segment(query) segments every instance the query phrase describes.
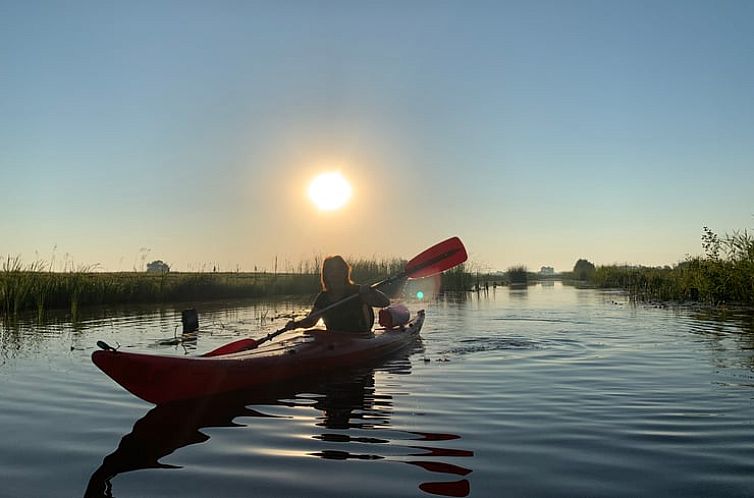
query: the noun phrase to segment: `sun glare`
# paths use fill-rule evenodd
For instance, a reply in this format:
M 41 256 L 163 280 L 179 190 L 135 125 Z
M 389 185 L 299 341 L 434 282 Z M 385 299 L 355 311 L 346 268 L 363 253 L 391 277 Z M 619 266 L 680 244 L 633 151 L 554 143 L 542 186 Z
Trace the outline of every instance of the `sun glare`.
M 351 186 L 347 180 L 338 172 L 327 172 L 319 175 L 313 179 L 308 188 L 308 194 L 313 203 L 321 210 L 326 211 L 330 211 L 338 209 L 342 207 L 347 203 L 351 196 L 352 191 Z

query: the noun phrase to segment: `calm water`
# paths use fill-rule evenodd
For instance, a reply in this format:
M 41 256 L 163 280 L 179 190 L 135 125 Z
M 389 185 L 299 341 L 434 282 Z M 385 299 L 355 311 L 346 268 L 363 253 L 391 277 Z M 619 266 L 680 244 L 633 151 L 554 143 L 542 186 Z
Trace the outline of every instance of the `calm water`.
M 754 496 L 754 328 L 751 316 L 629 305 L 623 295 L 556 285 L 517 290 L 501 289 L 477 296 L 411 304 L 412 309 L 427 308 L 422 345 L 374 370 L 356 371 L 215 401 L 156 408 L 123 390 L 94 368 L 89 357 L 98 338 L 127 349 L 179 355 L 202 352 L 245 334 L 256 336 L 282 326 L 286 318 L 270 319 L 303 307 L 293 303 L 278 303 L 272 307 L 248 302 L 198 305 L 203 331 L 194 343 L 159 344 L 173 337 L 181 308 L 91 310 L 74 325 L 65 321 L 4 326 L 0 340 L 0 497 L 115 496 L 119 497 L 488 496 Z

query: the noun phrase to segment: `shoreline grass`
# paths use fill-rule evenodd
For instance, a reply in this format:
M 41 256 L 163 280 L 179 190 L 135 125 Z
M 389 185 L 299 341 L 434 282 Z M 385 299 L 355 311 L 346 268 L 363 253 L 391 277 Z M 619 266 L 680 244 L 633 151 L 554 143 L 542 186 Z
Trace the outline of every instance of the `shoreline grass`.
M 90 266 L 62 272 L 47 271 L 50 266 L 38 261 L 25 266 L 18 257 L 7 257 L 0 267 L 0 313 L 5 319 L 16 316 L 21 312 L 36 310 L 40 321 L 48 309 L 68 309 L 75 320 L 79 307 L 93 305 L 137 304 L 203 301 L 242 298 L 257 298 L 281 296 L 314 296 L 320 289 L 320 275 L 312 272 L 288 273 L 253 272 L 93 272 Z M 407 262 L 399 259 L 354 259 L 352 263 L 354 282 L 373 283 L 400 272 Z M 442 285 L 446 290 L 467 289 L 471 287 L 469 274 L 461 267 L 442 276 Z M 390 294 L 400 291 L 401 281 L 385 291 Z
M 39 260 L 25 266 L 19 256 L 3 258 L 0 268 L 0 313 L 5 319 L 35 309 L 40 320 L 47 309 L 69 309 L 74 320 L 80 306 L 97 305 L 162 303 L 285 296 L 314 296 L 320 289 L 319 275 L 310 269 L 320 267 L 321 261 L 306 266 L 304 271 L 287 273 L 255 272 L 94 272 L 90 266 L 59 272 L 50 271 L 51 266 Z M 746 230 L 720 237 L 705 226 L 701 237 L 705 256 L 690 257 L 674 266 L 654 267 L 619 265 L 598 266 L 578 282 L 599 288 L 619 288 L 627 291 L 631 298 L 640 301 L 690 301 L 714 305 L 731 304 L 754 306 L 754 237 Z M 529 272 L 522 266 L 511 267 L 505 274 L 473 274 L 463 264 L 442 274 L 439 292 L 486 290 L 489 286 L 521 284 L 542 280 L 540 276 Z M 371 283 L 400 272 L 407 262 L 400 259 L 355 259 L 352 264 L 354 281 Z M 561 273 L 558 278 L 566 281 L 577 276 L 575 274 Z M 400 285 L 388 291 L 393 294 L 400 290 Z
M 20 311 L 36 310 L 40 316 L 48 309 L 69 309 L 74 318 L 80 306 L 114 304 L 157 303 L 237 298 L 313 294 L 319 290 L 319 276 L 312 274 L 226 273 L 152 273 L 118 272 L 112 273 L 79 271 L 60 273 L 17 269 L 0 272 L 0 313 L 7 317 L 17 315 Z
M 590 280 L 598 288 L 620 288 L 626 290 L 632 299 L 644 301 L 653 301 L 700 302 L 713 305 L 754 305 L 754 236 L 745 230 L 720 237 L 708 228 L 703 227 L 702 244 L 705 256 L 690 257 L 672 267 L 651 267 L 610 265 L 597 267 Z

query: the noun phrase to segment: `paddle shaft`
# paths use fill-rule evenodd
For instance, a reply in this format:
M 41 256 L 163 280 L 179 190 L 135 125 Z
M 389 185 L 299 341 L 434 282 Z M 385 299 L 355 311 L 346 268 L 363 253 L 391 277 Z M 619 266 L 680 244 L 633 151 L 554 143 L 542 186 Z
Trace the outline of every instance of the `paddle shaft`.
M 403 271 L 384 280 L 371 285 L 375 289 L 404 278 L 421 278 L 435 275 L 452 268 L 466 261 L 467 254 L 462 242 L 458 237 L 453 237 L 434 245 L 416 256 L 407 263 Z M 298 327 L 301 321 L 291 321 L 283 328 L 269 334 L 258 340 L 247 338 L 238 340 L 220 347 L 201 356 L 208 357 L 229 354 L 256 348 L 260 345 L 287 331 Z M 307 318 L 316 318 L 336 307 L 356 298 L 360 294 L 352 294 L 326 307 L 313 312 Z

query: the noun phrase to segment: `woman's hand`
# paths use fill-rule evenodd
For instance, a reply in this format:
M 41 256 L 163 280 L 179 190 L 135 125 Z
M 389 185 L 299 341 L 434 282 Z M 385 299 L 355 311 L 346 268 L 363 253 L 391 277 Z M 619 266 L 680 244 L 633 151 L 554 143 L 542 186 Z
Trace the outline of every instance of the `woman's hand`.
M 290 320 L 286 325 L 286 329 L 291 330 L 301 328 L 310 328 L 314 326 L 319 321 L 319 316 L 311 316 L 315 313 L 316 309 L 313 309 L 311 313 L 303 318 L 299 320 Z

